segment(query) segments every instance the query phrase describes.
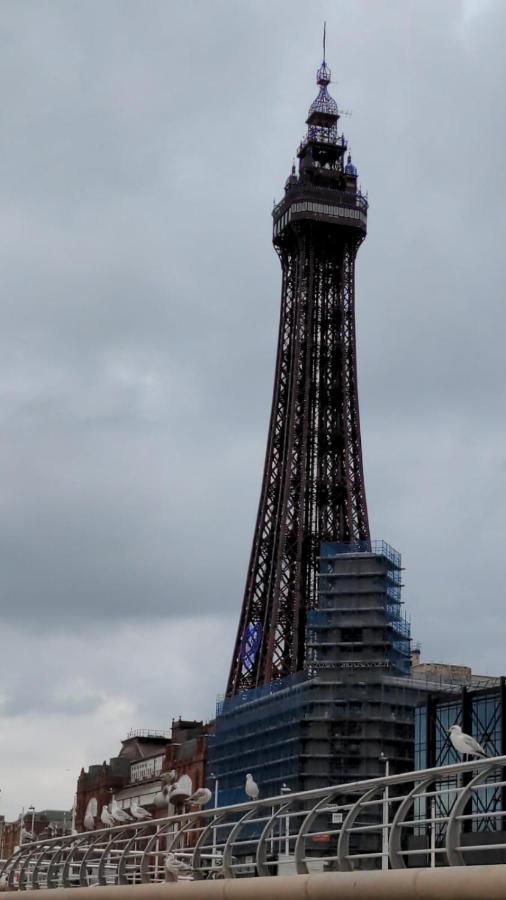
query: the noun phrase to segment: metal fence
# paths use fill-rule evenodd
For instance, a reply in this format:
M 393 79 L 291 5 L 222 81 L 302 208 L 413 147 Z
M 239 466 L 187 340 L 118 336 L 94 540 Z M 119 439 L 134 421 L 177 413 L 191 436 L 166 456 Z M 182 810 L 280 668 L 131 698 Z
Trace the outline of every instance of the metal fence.
M 175 816 L 25 844 L 0 868 L 0 880 L 12 890 L 135 884 L 176 880 L 194 880 L 381 868 L 459 866 L 479 862 L 506 863 L 506 835 L 502 834 L 506 791 L 506 756 L 296 793 L 290 793 L 233 806 L 185 812 Z

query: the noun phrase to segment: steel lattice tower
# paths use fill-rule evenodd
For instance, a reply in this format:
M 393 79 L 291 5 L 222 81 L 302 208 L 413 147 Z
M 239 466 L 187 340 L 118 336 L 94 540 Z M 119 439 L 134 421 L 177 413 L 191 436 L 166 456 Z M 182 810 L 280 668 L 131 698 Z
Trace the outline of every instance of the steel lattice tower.
M 285 187 L 285 197 L 273 210 L 273 242 L 282 266 L 281 310 L 274 391 L 261 495 L 242 610 L 227 690 L 228 695 L 259 686 L 303 669 L 306 661 L 306 613 L 315 606 L 317 594 L 317 560 L 321 541 L 353 542 L 370 540 L 362 460 L 358 397 L 354 302 L 354 274 L 356 253 L 366 233 L 367 201 L 357 188 L 357 174 L 343 136 L 338 134 L 338 106 L 327 90 L 331 73 L 324 60 L 317 73 L 318 95 L 308 111 L 307 132 L 298 150 L 298 176 L 294 165 Z

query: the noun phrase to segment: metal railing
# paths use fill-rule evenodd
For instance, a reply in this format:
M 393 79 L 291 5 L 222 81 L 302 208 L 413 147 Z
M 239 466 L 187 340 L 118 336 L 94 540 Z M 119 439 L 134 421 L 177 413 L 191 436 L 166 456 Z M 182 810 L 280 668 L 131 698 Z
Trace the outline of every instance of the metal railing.
M 312 188 L 308 185 L 298 185 L 293 188 L 287 196 L 274 205 L 272 212 L 274 223 L 278 221 L 287 209 L 295 202 L 303 201 L 344 206 L 348 208 L 360 210 L 365 213 L 368 208 L 368 200 L 366 195 L 362 194 L 360 190 L 354 192 L 320 188 Z M 358 553 L 358 544 L 355 545 Z M 367 544 L 371 542 L 362 542 Z
M 126 739 L 130 739 L 140 737 L 156 738 L 167 739 L 171 737 L 172 733 L 170 730 L 156 729 L 130 729 L 127 734 Z
M 305 874 L 331 870 L 350 871 L 355 869 L 458 866 L 480 862 L 502 863 L 506 861 L 506 837 L 503 832 L 506 756 L 296 793 L 290 793 L 233 806 L 187 812 L 153 821 L 138 822 L 23 845 L 0 869 L 0 878 L 9 889 L 34 889 L 151 883 L 167 880 L 193 880 L 288 874 Z M 168 853 L 171 865 L 165 867 Z

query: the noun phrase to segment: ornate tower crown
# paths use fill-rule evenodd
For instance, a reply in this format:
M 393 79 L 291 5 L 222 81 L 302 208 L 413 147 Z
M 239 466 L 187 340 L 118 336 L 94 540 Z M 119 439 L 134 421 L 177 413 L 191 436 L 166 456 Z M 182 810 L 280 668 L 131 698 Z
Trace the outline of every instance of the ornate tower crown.
M 317 84 L 324 85 L 330 84 L 331 78 L 331 72 L 326 63 L 324 58 L 320 67 L 317 72 Z
M 317 72 L 317 82 L 320 86 L 320 90 L 318 95 L 309 108 L 307 123 L 309 124 L 315 113 L 331 116 L 336 122 L 338 117 L 338 107 L 336 101 L 328 94 L 327 87 L 331 79 L 331 73 L 324 59 L 321 65 Z

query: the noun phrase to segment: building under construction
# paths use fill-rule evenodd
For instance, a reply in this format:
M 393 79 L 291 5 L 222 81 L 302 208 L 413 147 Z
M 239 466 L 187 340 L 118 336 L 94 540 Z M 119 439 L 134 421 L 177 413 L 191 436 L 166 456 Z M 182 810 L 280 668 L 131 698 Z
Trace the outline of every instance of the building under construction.
M 412 765 L 413 731 L 413 707 L 420 694 L 420 685 L 407 678 L 410 670 L 410 627 L 403 614 L 400 596 L 401 561 L 399 554 L 384 542 L 352 545 L 322 544 L 319 562 L 319 586 L 317 607 L 309 613 L 306 632 L 307 664 L 304 670 L 221 701 L 217 710 L 216 731 L 209 744 L 209 767 L 219 780 L 220 803 L 237 802 L 243 796 L 244 774 L 250 771 L 266 796 L 279 793 L 283 785 L 297 791 L 382 775 L 386 757 L 396 771 L 408 770 Z

